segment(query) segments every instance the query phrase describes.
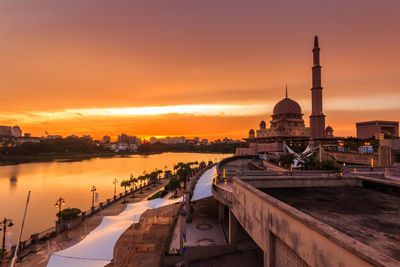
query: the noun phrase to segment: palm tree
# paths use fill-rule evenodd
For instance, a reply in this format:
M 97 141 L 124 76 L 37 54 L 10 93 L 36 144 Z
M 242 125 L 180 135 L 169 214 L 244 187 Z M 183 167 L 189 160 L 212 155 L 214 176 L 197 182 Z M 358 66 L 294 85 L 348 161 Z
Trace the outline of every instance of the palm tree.
M 144 180 L 146 179 L 145 176 L 142 175 L 137 178 L 139 180 L 140 186 L 140 194 L 143 194 L 143 190 L 142 192 Z
M 150 182 L 152 182 L 150 183 L 154 185 L 152 186 L 156 186 L 155 183 L 157 179 L 158 174 L 157 172 L 157 168 L 156 170 L 150 173 L 148 177 Z
M 161 170 L 157 170 L 157 177 L 159 185 L 161 182 L 161 174 L 164 172 Z
M 122 180 L 120 185 L 122 186 L 120 187 L 124 187 L 125 195 L 127 192 L 126 188 L 130 186 L 130 181 L 128 180 Z
M 132 198 L 134 198 L 134 192 L 136 188 L 136 184 L 138 181 L 137 177 L 136 179 L 131 173 L 130 178 L 131 179 L 129 179 L 131 187 L 133 187 L 132 194 Z
M 174 191 L 174 195 L 176 198 L 177 194 L 177 189 L 181 187 L 180 182 L 178 179 L 174 178 L 172 178 L 169 183 L 169 187 L 171 191 Z

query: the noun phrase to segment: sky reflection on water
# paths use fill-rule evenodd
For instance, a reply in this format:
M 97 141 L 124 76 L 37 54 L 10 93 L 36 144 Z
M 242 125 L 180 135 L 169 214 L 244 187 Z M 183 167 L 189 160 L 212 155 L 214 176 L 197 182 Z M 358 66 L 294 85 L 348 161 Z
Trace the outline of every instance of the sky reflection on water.
M 112 181 L 118 179 L 117 193 L 123 192 L 123 188 L 119 186 L 121 180 L 129 178 L 130 174 L 137 176 L 142 174 L 144 170 L 149 171 L 156 169 L 172 169 L 174 164 L 178 162 L 218 160 L 230 156 L 230 154 L 175 153 L 165 153 L 152 155 L 134 155 L 126 157 L 100 158 L 78 161 L 68 161 L 27 163 L 15 165 L 0 166 L 0 218 L 6 217 L 12 219 L 15 224 L 12 228 L 14 243 L 19 230 L 28 191 L 32 191 L 25 225 L 23 238 L 27 238 L 33 233 L 42 231 L 53 226 L 56 219 L 56 210 L 54 206 L 55 201 L 61 196 L 67 201 L 65 207 L 75 207 L 85 211 L 91 206 L 91 187 L 95 185 L 99 194 L 99 201 L 102 202 L 112 197 L 114 188 Z

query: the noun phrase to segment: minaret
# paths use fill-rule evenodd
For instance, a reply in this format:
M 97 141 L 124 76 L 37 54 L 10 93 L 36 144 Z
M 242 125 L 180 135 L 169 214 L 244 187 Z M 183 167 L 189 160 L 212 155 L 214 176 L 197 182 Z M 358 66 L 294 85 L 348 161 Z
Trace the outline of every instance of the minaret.
M 321 69 L 319 57 L 319 52 L 320 50 L 318 42 L 318 36 L 315 36 L 314 42 L 313 55 L 312 80 L 312 86 L 311 90 L 312 94 L 312 113 L 310 117 L 311 138 L 315 139 L 324 138 L 325 136 L 325 116 L 323 113 L 322 100 L 322 96 L 321 75 Z

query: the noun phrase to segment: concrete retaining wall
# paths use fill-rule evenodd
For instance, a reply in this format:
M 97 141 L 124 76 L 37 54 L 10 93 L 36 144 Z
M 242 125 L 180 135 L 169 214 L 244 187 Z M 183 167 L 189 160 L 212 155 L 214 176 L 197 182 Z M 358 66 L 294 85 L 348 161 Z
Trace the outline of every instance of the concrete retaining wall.
M 276 178 L 272 177 L 267 179 L 264 177 L 258 177 L 242 178 L 246 183 L 256 188 L 276 188 L 299 187 L 318 187 L 341 186 L 362 186 L 361 180 L 356 178 L 344 177 L 339 178 L 335 177 L 315 177 L 293 176 L 289 178 L 285 177 L 286 178 Z
M 308 265 L 315 266 L 399 266 L 397 261 L 349 237 L 329 226 L 274 198 L 264 193 L 244 182 L 238 179 L 234 178 L 233 182 L 234 186 L 232 212 L 246 231 L 264 252 L 264 266 L 274 266 L 279 265 L 276 252 L 276 239 L 280 240 L 289 250 L 283 254 L 286 257 L 292 257 L 293 253 Z
M 351 164 L 370 165 L 372 156 L 374 158 L 374 162 L 376 166 L 377 164 L 378 166 L 379 158 L 378 154 L 359 154 L 353 153 L 333 152 L 327 152 L 329 156 L 330 156 L 334 157 L 336 161 L 341 162 L 349 163 Z
M 237 249 L 231 246 L 209 246 L 205 247 L 187 247 L 186 252 L 184 256 L 176 255 L 169 255 L 164 258 L 163 266 L 175 266 L 175 264 L 181 261 L 186 261 L 193 262 L 211 258 L 214 257 L 235 253 Z

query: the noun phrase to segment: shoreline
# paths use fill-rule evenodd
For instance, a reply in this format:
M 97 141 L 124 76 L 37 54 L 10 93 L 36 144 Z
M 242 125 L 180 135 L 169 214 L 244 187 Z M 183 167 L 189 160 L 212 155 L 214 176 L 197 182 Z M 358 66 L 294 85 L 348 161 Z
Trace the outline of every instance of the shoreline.
M 146 201 L 148 197 L 163 189 L 165 185 L 169 182 L 169 179 L 162 179 L 160 184 L 158 184 L 154 187 L 150 185 L 149 187 L 145 186 L 143 190 L 143 194 L 139 194 L 139 188 L 135 193 L 135 199 L 128 196 L 132 193 L 128 191 L 126 197 L 129 201 L 123 204 L 123 198 L 119 199 L 99 212 L 91 216 L 86 218 L 83 222 L 69 230 L 64 231 L 56 236 L 49 239 L 49 243 L 46 242 L 34 244 L 36 253 L 29 253 L 31 249 L 27 248 L 25 251 L 21 251 L 22 254 L 28 253 L 20 263 L 18 261 L 18 266 L 41 266 L 45 267 L 47 264 L 49 259 L 48 255 L 75 245 L 80 242 L 83 238 L 97 227 L 101 223 L 104 216 L 113 216 L 117 215 L 125 210 L 127 204 L 138 203 L 136 202 Z M 10 263 L 6 261 L 0 262 L 0 267 L 6 267 Z
M 158 152 L 140 153 L 136 152 L 126 153 L 103 153 L 81 154 L 46 154 L 30 156 L 10 156 L 6 159 L 0 158 L 0 166 L 5 166 L 21 164 L 25 163 L 48 162 L 68 162 L 88 160 L 94 158 L 103 158 L 124 157 L 128 157 L 136 155 L 143 156 L 147 156 L 166 153 L 185 153 L 208 154 L 233 154 L 235 153 L 213 152 L 185 151 L 166 151 L 164 152 Z

